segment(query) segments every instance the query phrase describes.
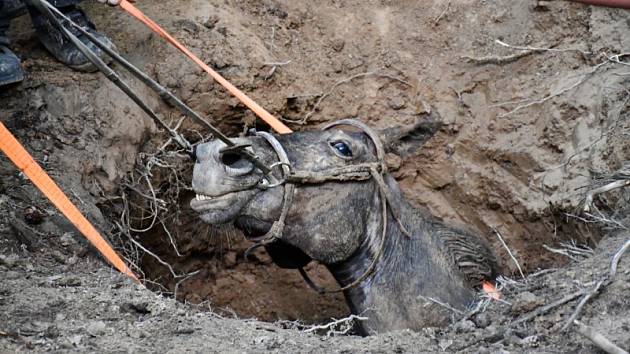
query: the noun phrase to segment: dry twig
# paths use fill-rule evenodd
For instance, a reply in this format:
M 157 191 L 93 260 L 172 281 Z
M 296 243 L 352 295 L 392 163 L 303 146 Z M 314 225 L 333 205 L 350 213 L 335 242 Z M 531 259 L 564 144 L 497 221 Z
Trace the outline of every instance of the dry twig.
M 505 64 L 516 61 L 521 58 L 532 54 L 537 52 L 530 50 L 505 56 L 485 56 L 481 57 L 463 56 L 461 58 L 473 63 L 481 65 L 484 64 Z
M 358 316 L 353 314 L 345 318 L 339 319 L 335 319 L 331 322 L 323 325 L 318 325 L 312 326 L 302 331 L 306 333 L 311 333 L 322 330 L 327 330 L 326 336 L 329 337 L 333 335 L 344 335 L 348 333 L 353 328 L 354 320 L 360 321 L 364 321 L 369 319 L 366 317 Z
M 450 8 L 451 2 L 450 0 L 449 0 L 446 5 L 444 9 L 440 14 L 435 20 L 434 22 L 434 26 L 437 26 L 442 18 L 443 18 Z
M 608 274 L 604 275 L 597 283 L 593 289 L 587 292 L 578 305 L 561 330 L 565 330 L 575 323 L 584 306 L 589 300 L 597 295 L 602 287 L 608 286 L 614 279 L 620 259 L 630 246 L 630 239 L 628 239 L 616 252 L 611 259 Z
M 430 297 L 427 297 L 420 295 L 418 297 L 423 299 L 434 303 L 451 311 L 459 315 L 464 315 L 466 314 L 462 311 L 454 308 L 450 305 Z
M 462 58 L 475 63 L 476 64 L 504 64 L 512 62 L 524 57 L 535 53 L 550 52 L 578 52 L 585 56 L 593 53 L 573 48 L 563 49 L 540 47 L 518 46 L 511 45 L 497 39 L 494 42 L 504 47 L 516 50 L 521 50 L 521 52 L 505 56 L 488 56 L 480 57 L 462 56 Z
M 628 179 L 624 179 L 615 181 L 598 188 L 592 190 L 587 193 L 584 204 L 583 210 L 586 212 L 590 212 L 591 210 L 594 196 L 611 191 L 612 190 L 628 186 L 630 186 L 630 178 Z
M 574 322 L 575 326 L 574 328 L 576 332 L 577 332 L 592 342 L 598 347 L 607 353 L 612 354 L 628 354 L 628 352 L 624 350 L 617 346 L 605 337 L 600 333 L 590 327 L 586 326 L 579 321 L 575 320 Z
M 556 307 L 560 306 L 577 298 L 585 293 L 584 289 L 565 296 L 546 305 L 541 306 L 530 312 L 520 317 L 516 320 L 511 323 L 511 326 L 528 321 L 547 312 Z
M 505 249 L 506 249 L 509 255 L 517 267 L 521 276 L 521 278 L 525 278 L 524 274 L 521 267 L 519 263 L 505 242 L 503 238 L 499 232 L 495 227 L 492 227 L 492 229 L 495 233 Z

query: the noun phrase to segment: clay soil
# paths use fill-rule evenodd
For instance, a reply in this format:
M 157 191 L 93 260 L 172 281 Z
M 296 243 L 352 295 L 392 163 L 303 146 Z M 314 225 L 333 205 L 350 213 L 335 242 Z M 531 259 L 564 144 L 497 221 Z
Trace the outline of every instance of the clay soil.
M 16 20 L 10 34 L 28 75 L 24 83 L 0 90 L 0 118 L 141 275 L 145 286 L 133 284 L 108 267 L 73 228 L 3 156 L 0 165 L 0 351 L 195 352 L 557 352 L 592 353 L 598 350 L 572 328 L 561 330 L 583 295 L 567 296 L 592 289 L 608 271 L 610 258 L 628 238 L 628 194 L 623 188 L 595 197 L 598 221 L 582 212 L 584 195 L 630 160 L 629 70 L 628 56 L 614 56 L 630 50 L 630 11 L 598 8 L 558 0 L 539 5 L 534 1 L 284 1 L 144 0 L 138 5 L 219 72 L 295 130 L 315 129 L 326 122 L 353 116 L 377 128 L 408 124 L 430 112 L 443 120 L 442 129 L 420 150 L 410 147 L 391 159 L 394 174 L 411 202 L 450 223 L 465 225 L 487 238 L 504 264 L 503 301 L 488 302 L 476 315 L 454 313 L 451 327 L 389 333 L 364 338 L 308 329 L 350 314 L 341 296 L 319 296 L 305 285 L 297 272 L 277 268 L 261 249 L 245 260 L 244 251 L 251 244 L 229 226 L 210 226 L 198 221 L 189 207 L 191 162 L 145 114 L 101 75 L 77 73 L 52 60 L 35 38 L 27 17 Z M 231 136 L 250 128 L 267 129 L 249 111 L 176 52 L 122 12 L 88 3 L 84 5 L 96 24 L 114 40 L 119 51 Z M 586 305 L 578 317 L 624 349 L 630 348 L 630 255 L 625 254 L 614 277 Z M 170 123 L 194 143 L 211 138 L 208 133 L 179 114 L 137 82 L 131 85 Z M 308 270 L 317 283 L 332 286 L 334 281 L 321 265 L 311 264 Z M 582 250 L 569 257 L 550 250 Z M 527 278 L 500 242 L 500 234 Z M 543 311 L 545 306 L 563 298 L 567 301 Z

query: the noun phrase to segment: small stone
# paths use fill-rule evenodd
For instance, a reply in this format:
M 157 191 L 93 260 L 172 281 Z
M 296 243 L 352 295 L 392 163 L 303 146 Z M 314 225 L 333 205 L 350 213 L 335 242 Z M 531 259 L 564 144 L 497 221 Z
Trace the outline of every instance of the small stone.
M 81 335 L 75 335 L 67 338 L 67 342 L 69 343 L 70 347 L 70 348 L 74 347 L 78 347 L 82 344 L 81 343 L 83 336 Z
M 476 328 L 476 326 L 474 322 L 469 320 L 465 320 L 457 323 L 454 326 L 456 333 L 466 333 L 474 331 Z
M 59 337 L 60 333 L 60 332 L 57 326 L 53 325 L 49 325 L 51 326 L 48 326 L 44 333 L 44 336 L 47 338 L 55 338 Z
M 232 251 L 229 251 L 225 256 L 224 261 L 225 259 L 225 264 L 227 268 L 231 268 L 235 266 L 237 263 L 237 256 L 236 252 Z
M 134 327 L 130 324 L 128 328 L 127 329 L 127 334 L 132 338 L 137 339 L 146 338 L 150 336 L 149 333 L 143 330 Z
M 395 154 L 391 153 L 387 153 L 385 159 L 386 165 L 390 171 L 394 171 L 399 170 L 402 164 L 402 158 L 399 156 Z
M 82 283 L 80 278 L 73 276 L 64 276 L 60 278 L 54 281 L 53 280 L 53 285 L 56 286 L 60 286 L 73 287 L 80 286 Z
M 67 258 L 67 257 L 57 250 L 54 250 L 51 252 L 50 253 L 55 260 L 59 263 L 62 264 L 66 264 Z
M 89 334 L 94 337 L 100 336 L 105 334 L 107 328 L 106 324 L 102 321 L 96 321 L 89 324 L 86 329 Z
M 491 322 L 491 317 L 488 313 L 483 312 L 474 316 L 473 321 L 479 329 L 480 328 L 485 328 L 489 326 Z
M 511 310 L 513 314 L 517 314 L 532 311 L 537 307 L 543 304 L 543 300 L 539 297 L 532 293 L 527 291 L 520 293 L 515 297 Z
M 0 256 L 0 265 L 4 265 L 6 267 L 10 269 L 16 266 L 18 262 L 19 258 L 19 256 L 15 254 L 12 254 L 7 256 L 1 255 Z
M 215 15 L 211 15 L 204 23 L 203 26 L 209 29 L 213 29 L 215 27 L 219 20 L 219 17 Z
M 453 340 L 449 339 L 443 339 L 439 341 L 438 345 L 442 351 L 445 351 L 453 344 Z
M 388 103 L 389 107 L 394 110 L 398 110 L 402 109 L 406 107 L 406 103 L 404 99 L 401 97 L 395 97 L 391 99 L 390 99 Z
M 43 220 L 46 215 L 46 213 L 42 211 L 38 208 L 34 206 L 30 206 L 26 208 L 25 207 L 23 214 L 24 219 L 28 224 L 33 225 L 40 224 Z
M 185 19 L 180 19 L 182 20 L 177 20 L 173 23 L 175 27 L 177 27 L 181 28 L 185 31 L 191 33 L 196 33 L 198 30 L 197 24 L 191 20 Z
M 333 39 L 331 43 L 331 47 L 337 52 L 339 52 L 343 49 L 345 45 L 345 41 L 341 38 L 335 38 L 337 39 Z
M 60 244 L 64 247 L 67 247 L 72 246 L 76 244 L 76 240 L 74 239 L 73 234 L 72 232 L 66 232 L 68 233 L 64 233 L 59 239 Z

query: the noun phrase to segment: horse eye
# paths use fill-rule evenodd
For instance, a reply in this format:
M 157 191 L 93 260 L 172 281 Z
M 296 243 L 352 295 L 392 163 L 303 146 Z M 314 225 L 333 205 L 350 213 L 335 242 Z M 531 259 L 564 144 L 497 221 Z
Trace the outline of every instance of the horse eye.
M 334 141 L 336 142 L 331 142 L 330 144 L 341 156 L 348 157 L 352 157 L 353 155 L 351 150 L 349 146 L 345 143 L 341 141 Z

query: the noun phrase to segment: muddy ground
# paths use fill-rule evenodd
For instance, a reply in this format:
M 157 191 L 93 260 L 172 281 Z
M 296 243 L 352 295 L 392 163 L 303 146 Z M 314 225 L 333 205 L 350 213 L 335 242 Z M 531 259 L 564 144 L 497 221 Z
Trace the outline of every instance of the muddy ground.
M 611 256 L 627 238 L 628 191 L 617 190 L 597 197 L 595 204 L 606 222 L 581 213 L 584 195 L 630 159 L 629 72 L 627 53 L 630 47 L 630 12 L 555 1 L 537 7 L 534 1 L 320 1 L 142 1 L 139 6 L 235 84 L 295 129 L 314 129 L 324 122 L 354 116 L 378 128 L 410 123 L 429 111 L 442 117 L 444 128 L 419 151 L 413 149 L 398 158 L 393 171 L 410 201 L 447 221 L 467 225 L 485 237 L 502 259 L 511 282 L 504 282 L 504 302 L 494 302 L 466 320 L 454 313 L 455 325 L 445 329 L 430 328 L 421 333 L 401 332 L 365 338 L 308 333 L 308 326 L 349 315 L 341 296 L 319 296 L 307 288 L 297 273 L 276 268 L 262 250 L 246 261 L 242 255 L 248 243 L 234 230 L 203 225 L 188 208 L 190 163 L 136 106 L 99 74 L 78 74 L 53 61 L 34 37 L 27 18 L 17 20 L 11 34 L 28 75 L 24 83 L 0 91 L 0 117 L 93 222 L 110 238 L 154 292 L 126 281 L 103 264 L 77 233 L 4 157 L 0 158 L 0 350 L 165 351 L 381 352 L 456 351 L 469 352 L 593 352 L 596 348 L 572 330 L 560 330 L 580 299 L 580 295 L 530 320 L 514 324 L 514 320 L 581 289 L 591 289 L 605 273 Z M 252 126 L 265 129 L 246 109 L 182 57 L 125 14 L 86 3 L 95 23 L 111 36 L 120 51 L 228 133 L 235 135 Z M 624 348 L 630 348 L 629 256 L 624 257 L 613 281 L 586 305 L 579 318 Z M 136 82 L 133 87 L 174 126 L 181 120 L 179 115 Z M 185 120 L 178 129 L 194 142 L 210 138 L 205 131 Z M 312 265 L 309 270 L 320 284 L 331 284 L 331 278 L 321 266 Z M 528 277 L 522 280 L 516 265 L 498 239 L 499 233 Z M 174 267 L 175 276 L 155 258 L 143 252 L 138 243 Z M 574 243 L 581 252 L 567 257 L 548 249 L 570 249 Z M 153 190 L 162 203 L 146 197 Z M 538 47 L 525 52 L 513 46 Z

